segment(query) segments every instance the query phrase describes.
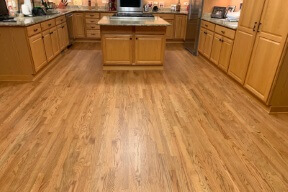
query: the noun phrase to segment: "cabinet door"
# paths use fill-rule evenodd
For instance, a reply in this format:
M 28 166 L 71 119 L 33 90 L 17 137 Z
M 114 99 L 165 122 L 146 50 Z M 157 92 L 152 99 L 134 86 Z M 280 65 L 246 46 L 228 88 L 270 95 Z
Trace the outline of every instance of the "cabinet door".
M 206 35 L 205 29 L 201 28 L 200 30 L 199 41 L 198 47 L 198 51 L 203 54 L 204 52 L 204 47 L 205 43 Z
M 135 64 L 138 65 L 162 65 L 164 60 L 165 36 L 161 35 L 136 35 L 135 38 Z
M 260 22 L 261 14 L 264 6 L 265 0 L 244 0 L 240 18 L 237 31 L 235 37 L 234 45 L 231 57 L 230 65 L 228 70 L 228 74 L 240 83 L 244 84 L 245 79 L 251 56 L 254 44 L 258 26 Z
M 109 65 L 113 64 L 122 65 L 131 65 L 132 63 L 132 54 L 133 40 L 133 36 L 131 35 L 115 35 L 106 34 L 102 35 L 102 41 L 103 57 L 103 61 L 104 65 Z
M 169 39 L 174 39 L 174 20 L 165 20 L 171 24 L 171 25 L 167 27 L 166 34 L 166 38 Z
M 59 54 L 61 50 L 60 51 L 59 39 L 58 34 L 56 26 L 54 29 L 53 27 L 50 31 L 52 43 L 52 46 L 53 52 L 55 56 Z
M 66 23 L 64 23 L 62 27 L 63 35 L 63 47 L 66 48 L 67 48 L 67 47 L 69 43 L 69 39 L 68 28 Z
M 239 19 L 238 29 L 247 33 L 253 34 L 255 31 L 253 31 L 255 25 L 255 30 L 256 30 L 260 20 L 262 11 L 264 6 L 265 0 L 252 0 L 254 1 L 248 0 L 243 0 L 243 6 L 241 12 L 240 21 Z
M 222 44 L 222 42 L 223 36 L 221 36 L 217 34 L 215 34 L 213 41 L 211 55 L 210 59 L 214 64 L 218 65 L 220 55 Z
M 47 30 L 42 33 L 45 50 L 46 56 L 48 62 L 52 60 L 54 57 L 53 50 L 52 41 L 50 33 L 50 30 Z
M 58 25 L 57 28 L 58 37 L 59 41 L 59 45 L 61 52 L 64 48 L 64 41 L 63 40 L 64 36 L 62 28 L 62 25 Z
M 220 55 L 219 60 L 219 67 L 223 69 L 223 70 L 227 72 L 230 62 L 231 55 L 233 46 L 233 41 L 227 38 L 223 38 L 222 46 Z
M 187 16 L 185 15 L 176 15 L 175 18 L 175 39 L 183 39 L 184 41 L 186 34 L 186 30 L 187 20 Z
M 210 58 L 212 47 L 213 40 L 214 34 L 215 33 L 210 31 L 208 30 L 207 29 L 205 41 L 203 54 L 208 58 Z
M 245 79 L 251 56 L 251 55 L 253 48 L 255 36 L 252 34 L 239 30 L 237 30 L 232 53 L 231 58 L 230 65 L 228 70 L 228 74 L 241 84 L 244 84 Z
M 32 55 L 32 57 L 34 62 L 35 72 L 39 71 L 43 66 L 47 64 L 46 56 L 45 51 L 44 45 L 42 37 L 42 34 L 38 34 L 36 35 L 29 38 L 29 39 Z
M 84 18 L 84 14 L 82 13 L 77 13 L 73 14 L 73 27 L 74 37 L 77 38 L 85 38 L 85 31 Z
M 283 48 L 283 44 L 282 43 L 265 38 L 265 36 L 258 35 L 255 44 L 251 61 L 244 86 L 262 100 L 266 102 L 269 95 L 270 91 L 276 72 Z

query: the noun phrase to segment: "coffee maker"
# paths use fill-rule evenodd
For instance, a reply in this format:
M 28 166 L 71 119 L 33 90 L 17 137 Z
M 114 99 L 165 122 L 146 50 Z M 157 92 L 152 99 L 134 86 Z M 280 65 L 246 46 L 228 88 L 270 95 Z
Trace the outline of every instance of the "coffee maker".
M 115 1 L 117 0 L 109 0 L 108 5 L 109 12 L 110 11 L 116 11 L 116 2 Z

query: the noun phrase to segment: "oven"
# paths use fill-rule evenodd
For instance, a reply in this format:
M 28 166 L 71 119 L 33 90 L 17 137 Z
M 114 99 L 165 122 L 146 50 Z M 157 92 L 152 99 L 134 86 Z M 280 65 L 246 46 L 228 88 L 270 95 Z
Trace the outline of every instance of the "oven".
M 143 4 L 142 0 L 117 0 L 117 12 L 131 13 L 136 12 L 136 13 L 143 12 Z

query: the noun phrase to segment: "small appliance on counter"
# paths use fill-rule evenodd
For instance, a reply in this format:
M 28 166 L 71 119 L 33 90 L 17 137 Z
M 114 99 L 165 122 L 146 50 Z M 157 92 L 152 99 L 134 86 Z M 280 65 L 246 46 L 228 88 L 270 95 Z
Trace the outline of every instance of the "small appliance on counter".
M 5 0 L 0 0 L 0 21 L 5 22 L 16 22 L 13 17 L 11 17 L 9 16 L 9 12 L 7 7 L 6 2 Z
M 213 18 L 224 19 L 224 18 L 226 11 L 226 7 L 224 7 L 214 6 L 213 9 L 211 16 L 211 18 Z

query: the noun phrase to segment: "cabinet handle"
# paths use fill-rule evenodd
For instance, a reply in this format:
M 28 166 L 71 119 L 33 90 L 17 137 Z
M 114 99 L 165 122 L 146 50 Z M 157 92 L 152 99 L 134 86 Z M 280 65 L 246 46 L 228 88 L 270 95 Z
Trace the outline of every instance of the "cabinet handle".
M 207 32 L 205 32 L 203 33 L 207 35 Z
M 255 32 L 256 31 L 256 27 L 258 22 L 255 22 L 254 24 L 253 31 Z
M 260 28 L 262 24 L 260 21 L 258 28 L 258 30 L 256 31 L 260 32 L 262 30 Z
M 135 39 L 138 40 L 138 38 Z
M 223 42 L 221 41 L 223 40 L 219 39 L 220 42 Z
M 65 26 L 60 27 L 63 29 L 64 27 Z
M 54 34 L 52 33 L 54 32 L 50 32 L 50 35 Z
M 37 32 L 38 30 L 39 29 L 34 29 L 34 32 Z
M 225 34 L 225 31 L 221 31 L 222 34 Z
M 51 25 L 52 24 L 48 24 L 49 28 Z
M 207 23 L 206 25 L 205 23 L 205 27 L 208 27 Z

